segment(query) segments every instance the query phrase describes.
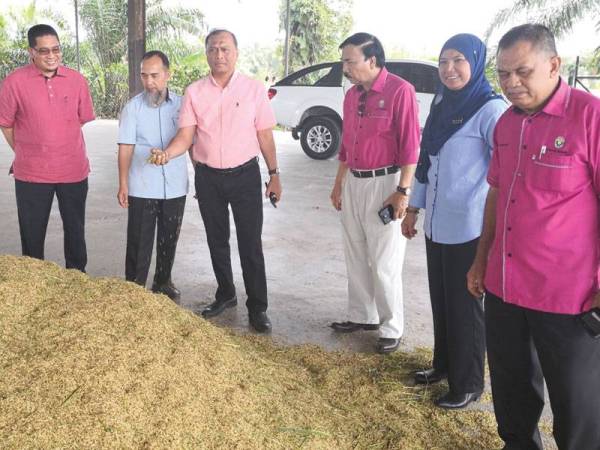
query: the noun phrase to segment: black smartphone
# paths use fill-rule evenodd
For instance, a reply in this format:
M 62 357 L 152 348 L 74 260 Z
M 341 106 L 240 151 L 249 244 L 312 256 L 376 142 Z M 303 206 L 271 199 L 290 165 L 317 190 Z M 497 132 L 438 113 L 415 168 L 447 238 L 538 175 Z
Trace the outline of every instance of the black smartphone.
M 378 211 L 378 215 L 385 226 L 387 224 L 394 220 L 394 209 L 392 205 L 387 205 Z
M 580 319 L 584 327 L 589 334 L 594 338 L 600 338 L 600 308 L 594 308 L 580 315 Z

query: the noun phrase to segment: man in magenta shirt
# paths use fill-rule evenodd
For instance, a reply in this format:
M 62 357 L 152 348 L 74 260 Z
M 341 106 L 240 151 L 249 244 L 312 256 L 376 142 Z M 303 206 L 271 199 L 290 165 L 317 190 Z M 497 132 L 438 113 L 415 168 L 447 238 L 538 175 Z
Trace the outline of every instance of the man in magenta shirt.
M 399 220 L 384 225 L 377 212 L 388 204 L 393 207 L 392 219 L 402 218 L 408 205 L 410 189 L 418 156 L 419 138 L 418 110 L 414 86 L 385 70 L 385 55 L 381 43 L 375 36 L 365 33 L 356 33 L 341 44 L 344 75 L 355 85 L 348 92 L 344 100 L 343 136 L 339 159 L 339 166 L 331 196 L 332 205 L 342 212 L 342 225 L 348 277 L 348 321 L 331 323 L 332 328 L 339 332 L 353 332 L 359 330 L 380 330 L 376 348 L 379 353 L 388 353 L 397 350 L 403 331 L 402 268 L 406 240 L 401 233 Z
M 211 70 L 210 75 L 191 84 L 186 90 L 180 113 L 178 134 L 164 151 L 152 149 L 156 164 L 163 164 L 183 153 L 193 144 L 192 157 L 194 161 L 196 194 L 205 227 L 213 267 L 218 285 L 215 301 L 202 311 L 203 317 L 212 317 L 238 304 L 231 267 L 229 240 L 229 205 L 231 207 L 236 227 L 239 252 L 247 298 L 250 325 L 259 332 L 271 331 L 271 323 L 267 315 L 267 286 L 261 236 L 263 222 L 261 177 L 257 157 L 261 152 L 265 160 L 270 178 L 265 191 L 265 196 L 273 195 L 278 201 L 282 196 L 272 129 L 276 123 L 264 86 L 259 82 L 249 78 L 235 70 L 238 53 L 235 35 L 227 30 L 212 30 L 205 40 L 207 60 Z
M 85 227 L 85 208 L 88 186 L 89 165 L 81 126 L 95 118 L 87 82 L 80 73 L 61 65 L 61 46 L 56 31 L 48 25 L 40 24 L 30 28 L 28 32 L 29 50 L 31 64 L 18 69 L 7 76 L 0 90 L 0 128 L 15 155 L 13 164 L 18 215 L 23 255 L 43 259 L 46 231 L 54 196 L 56 193 L 64 231 L 64 250 L 66 267 L 85 271 L 87 255 L 84 231 Z
M 600 449 L 600 341 L 593 338 L 583 325 L 581 315 L 592 308 L 600 307 L 598 276 L 600 256 L 599 240 L 600 150 L 600 100 L 584 92 L 570 88 L 559 76 L 560 62 L 552 34 L 545 26 L 527 24 L 513 28 L 498 42 L 497 69 L 502 90 L 513 106 L 500 118 L 495 129 L 493 157 L 488 176 L 490 186 L 484 218 L 484 228 L 474 263 L 467 277 L 469 290 L 478 297 L 485 293 L 485 310 L 488 356 L 495 413 L 500 437 L 506 442 L 505 449 L 541 449 L 542 445 L 537 424 L 544 404 L 544 378 L 547 386 L 554 418 L 554 436 L 560 450 Z

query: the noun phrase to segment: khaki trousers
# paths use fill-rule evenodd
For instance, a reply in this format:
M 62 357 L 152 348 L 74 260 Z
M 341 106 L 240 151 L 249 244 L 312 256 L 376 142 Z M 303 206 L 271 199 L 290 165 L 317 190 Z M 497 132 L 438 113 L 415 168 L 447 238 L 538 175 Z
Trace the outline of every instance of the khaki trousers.
M 344 184 L 342 196 L 342 224 L 348 280 L 348 310 L 349 320 L 357 323 L 380 324 L 380 337 L 389 338 L 400 338 L 403 333 L 403 312 L 402 269 L 406 244 L 406 239 L 401 235 L 400 220 L 384 225 L 377 214 L 384 201 L 394 192 L 399 181 L 399 173 L 370 178 L 358 178 L 348 172 Z

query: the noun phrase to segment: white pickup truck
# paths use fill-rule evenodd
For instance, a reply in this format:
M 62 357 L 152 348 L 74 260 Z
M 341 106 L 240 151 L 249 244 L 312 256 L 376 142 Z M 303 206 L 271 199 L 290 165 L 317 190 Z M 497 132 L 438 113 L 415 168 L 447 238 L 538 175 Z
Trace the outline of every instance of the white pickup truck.
M 295 139 L 300 139 L 302 148 L 309 157 L 316 159 L 328 159 L 337 153 L 340 145 L 343 110 L 343 100 L 346 90 L 352 86 L 343 75 L 341 61 L 318 64 L 302 69 L 289 75 L 272 86 L 268 91 L 277 121 L 281 125 L 292 129 L 292 134 Z M 420 126 L 423 127 L 439 80 L 437 65 L 432 61 L 392 60 L 385 63 L 387 70 L 405 79 L 415 87 L 419 109 Z

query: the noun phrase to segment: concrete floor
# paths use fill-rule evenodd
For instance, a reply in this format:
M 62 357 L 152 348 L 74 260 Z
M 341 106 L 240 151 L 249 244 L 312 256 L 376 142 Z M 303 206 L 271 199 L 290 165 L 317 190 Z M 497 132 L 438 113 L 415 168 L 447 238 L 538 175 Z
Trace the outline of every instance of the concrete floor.
M 327 327 L 330 322 L 346 318 L 346 274 L 338 213 L 330 206 L 329 195 L 337 167 L 337 160 L 317 161 L 309 159 L 288 133 L 276 132 L 279 163 L 282 172 L 283 196 L 277 210 L 265 200 L 263 242 L 266 262 L 270 304 L 269 313 L 273 323 L 273 339 L 286 344 L 315 343 L 326 348 L 371 352 L 377 337 L 373 331 L 340 336 Z M 117 121 L 99 120 L 85 126 L 84 130 L 92 171 L 90 175 L 86 223 L 88 258 L 87 272 L 92 276 L 124 277 L 124 267 L 127 213 L 119 207 L 116 198 L 118 184 L 116 155 Z M 198 312 L 213 299 L 216 288 L 203 225 L 191 187 L 188 197 L 172 279 L 182 292 L 181 306 Z M 405 332 L 402 341 L 402 349 L 433 345 L 430 307 L 428 297 L 423 237 L 419 236 L 408 244 L 404 272 L 405 312 Z M 20 247 L 13 178 L 3 174 L 0 178 L 0 190 L 5 194 L 0 198 L 2 238 L 0 242 L 0 253 L 20 254 Z M 230 309 L 212 321 L 218 324 L 249 332 L 245 298 L 234 228 L 232 223 L 232 260 L 239 302 L 237 309 Z M 56 200 L 51 215 L 46 242 L 46 258 L 64 265 L 61 222 Z M 12 160 L 11 152 L 3 139 L 0 145 L 0 173 L 6 174 Z M 190 184 L 194 181 L 190 164 Z M 154 262 L 148 280 L 151 284 Z

